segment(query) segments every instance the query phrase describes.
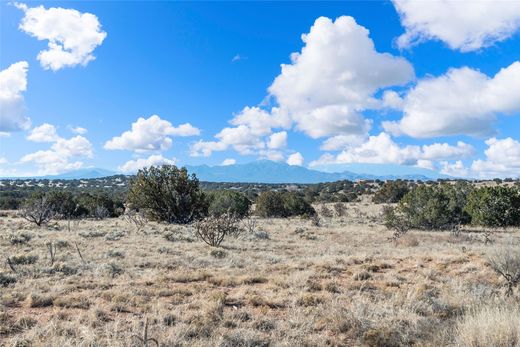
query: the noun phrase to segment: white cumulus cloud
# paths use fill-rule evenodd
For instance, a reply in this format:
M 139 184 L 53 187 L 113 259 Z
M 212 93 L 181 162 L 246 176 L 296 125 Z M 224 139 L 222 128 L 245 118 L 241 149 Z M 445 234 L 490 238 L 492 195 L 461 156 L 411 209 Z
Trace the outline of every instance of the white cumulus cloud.
M 464 52 L 477 50 L 488 46 L 511 37 L 520 27 L 520 1 L 493 1 L 489 0 L 473 1 L 447 0 L 424 1 L 408 0 L 392 0 L 400 16 L 402 24 L 407 31 L 397 39 L 398 46 L 402 48 L 409 47 L 426 40 L 440 40 L 444 42 L 451 48 Z
M 282 113 L 287 112 L 295 122 L 297 128 L 313 138 L 346 134 L 366 134 L 372 124 L 361 115 L 361 111 L 376 107 L 378 103 L 374 98 L 374 93 L 383 88 L 392 86 L 405 84 L 414 78 L 413 66 L 404 58 L 377 52 L 367 29 L 357 24 L 353 17 L 341 16 L 334 21 L 325 17 L 318 18 L 307 34 L 301 35 L 305 45 L 300 52 L 291 54 L 291 64 L 282 64 L 280 73 L 269 88 L 270 94 L 276 98 Z
M 130 130 L 125 132 L 119 136 L 113 138 L 105 143 L 104 148 L 110 150 L 127 150 L 139 152 L 157 150 L 165 150 L 171 147 L 173 141 L 169 136 L 192 136 L 200 134 L 200 130 L 187 123 L 174 127 L 169 121 L 161 119 L 158 115 L 153 115 L 147 119 L 140 117 L 137 121 L 133 123 Z
M 465 67 L 457 69 L 451 69 L 445 74 L 438 77 L 427 78 L 420 80 L 404 99 L 403 116 L 399 122 L 383 122 L 383 126 L 386 131 L 398 135 L 403 134 L 418 138 L 434 137 L 465 134 L 479 137 L 491 135 L 495 132 L 493 124 L 498 114 L 509 114 L 520 111 L 520 82 L 520 62 L 517 61 L 507 67 L 500 70 L 494 77 L 490 77 L 476 70 Z
M 54 142 L 60 137 L 57 135 L 56 126 L 46 123 L 32 129 L 30 133 L 27 137 L 28 140 L 35 142 Z
M 147 158 L 140 158 L 133 160 L 128 161 L 124 164 L 118 167 L 118 170 L 124 173 L 134 173 L 143 168 L 153 166 L 158 166 L 167 164 L 174 165 L 176 160 L 174 159 L 168 159 L 160 155 L 152 155 Z
M 316 161 L 311 162 L 310 166 L 315 166 L 325 164 L 342 163 L 340 164 L 351 163 L 394 164 L 405 165 L 412 165 L 430 168 L 434 167 L 434 161 L 468 158 L 474 155 L 475 151 L 472 146 L 461 141 L 454 146 L 444 143 L 435 143 L 431 145 L 425 145 L 421 146 L 411 145 L 401 146 L 394 141 L 389 134 L 383 132 L 378 135 L 370 136 L 367 141 L 359 145 L 348 147 L 336 155 L 328 153 L 323 155 Z
M 304 158 L 299 151 L 290 155 L 289 156 L 287 160 L 287 164 L 294 166 L 302 166 L 304 162 Z
M 55 71 L 65 67 L 72 67 L 78 65 L 85 65 L 95 59 L 93 52 L 97 46 L 101 45 L 107 34 L 101 30 L 101 25 L 97 17 L 90 13 L 82 13 L 73 9 L 66 9 L 58 7 L 46 8 L 42 6 L 30 7 L 24 4 L 15 4 L 25 14 L 19 26 L 21 30 L 39 40 L 48 40 L 48 49 L 40 51 L 37 58 L 45 69 L 51 69 Z
M 27 87 L 27 77 L 28 63 L 24 60 L 11 65 L 0 72 L 0 132 L 5 133 L 14 131 L 25 130 L 29 128 L 31 123 L 29 118 L 26 115 L 26 110 L 24 100 L 22 93 L 26 91 Z

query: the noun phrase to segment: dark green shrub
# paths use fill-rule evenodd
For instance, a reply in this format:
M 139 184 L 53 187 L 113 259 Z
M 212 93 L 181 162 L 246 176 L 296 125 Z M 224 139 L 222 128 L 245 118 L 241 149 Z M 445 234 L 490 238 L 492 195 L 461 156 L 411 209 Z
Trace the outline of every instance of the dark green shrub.
M 374 203 L 396 203 L 400 201 L 405 194 L 409 192 L 408 183 L 401 180 L 396 180 L 394 181 L 388 181 L 384 183 L 381 187 L 374 195 L 372 199 Z
M 243 218 L 249 215 L 250 208 L 251 202 L 244 194 L 239 192 L 226 190 L 220 191 L 215 191 L 208 194 L 209 206 L 208 211 L 210 215 L 215 216 L 219 216 L 227 213 L 232 214 L 238 217 Z
M 409 223 L 410 227 L 425 230 L 442 229 L 450 229 L 457 225 L 468 223 L 470 220 L 469 215 L 465 212 L 465 208 L 468 194 L 472 189 L 470 185 L 461 181 L 453 185 L 449 184 L 442 184 L 433 186 L 427 185 L 416 186 L 401 199 L 397 208 L 397 212 L 402 213 Z
M 256 208 L 255 212 L 262 217 L 279 217 L 302 216 L 309 216 L 314 215 L 317 213 L 312 206 L 306 201 L 302 195 L 292 192 L 280 192 L 268 191 L 260 194 L 256 202 Z
M 513 187 L 493 186 L 495 187 L 485 187 L 474 190 L 469 195 L 466 210 L 471 217 L 472 224 L 480 225 L 488 227 L 499 227 L 516 226 L 520 225 L 520 193 L 518 189 Z
M 64 191 L 52 191 L 47 194 L 48 200 L 51 205 L 54 212 L 56 216 L 56 218 L 67 219 L 71 218 L 76 212 L 77 203 L 72 193 Z
M 255 213 L 262 217 L 285 217 L 284 202 L 281 193 L 276 192 L 272 191 L 267 191 L 261 193 L 256 200 Z
M 208 202 L 206 197 L 199 186 L 199 182 L 194 174 L 189 175 L 185 168 L 180 169 L 173 165 L 162 165 L 164 166 L 146 168 L 139 170 L 136 176 L 131 182 L 127 197 L 127 202 L 132 208 L 145 210 L 151 219 L 174 223 L 185 224 L 201 218 L 207 214 L 208 208 Z
M 116 202 L 111 198 L 105 195 L 99 194 L 83 193 L 78 196 L 77 201 L 77 208 L 74 214 L 75 216 L 90 217 L 101 219 L 108 217 L 117 217 L 118 215 L 117 211 L 118 207 L 122 207 L 122 204 Z
M 310 203 L 306 201 L 302 195 L 292 192 L 282 193 L 282 196 L 284 211 L 285 212 L 284 217 L 297 216 L 311 216 L 316 214 L 315 210 Z

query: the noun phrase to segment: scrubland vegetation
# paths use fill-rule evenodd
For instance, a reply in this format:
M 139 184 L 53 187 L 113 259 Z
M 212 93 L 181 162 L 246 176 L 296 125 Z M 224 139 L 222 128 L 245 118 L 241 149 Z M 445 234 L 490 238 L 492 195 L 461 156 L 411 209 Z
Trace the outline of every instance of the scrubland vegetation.
M 288 189 L 267 189 L 252 193 L 218 187 L 210 191 L 203 189 L 195 176 L 173 166 L 142 170 L 131 182 L 128 192 L 115 198 L 103 193 L 35 190 L 19 204 L 19 210 L 0 212 L 0 249 L 5 262 L 0 271 L 0 345 L 11 346 L 414 346 L 520 346 L 520 193 L 516 185 L 503 183 L 435 182 L 424 183 L 403 181 L 358 183 L 345 182 Z

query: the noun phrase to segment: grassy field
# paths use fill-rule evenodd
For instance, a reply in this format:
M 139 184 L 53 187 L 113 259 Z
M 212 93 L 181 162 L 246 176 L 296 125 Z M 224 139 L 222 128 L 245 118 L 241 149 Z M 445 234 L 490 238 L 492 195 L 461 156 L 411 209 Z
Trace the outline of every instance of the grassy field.
M 410 232 L 395 243 L 387 240 L 392 234 L 380 224 L 381 206 L 367 203 L 348 203 L 346 216 L 321 219 L 320 227 L 301 219 L 257 219 L 255 232 L 227 239 L 220 248 L 213 248 L 196 239 L 192 227 L 149 223 L 140 232 L 123 219 L 87 220 L 72 224 L 70 233 L 64 221 L 39 229 L 20 218 L 7 214 L 0 218 L 0 252 L 3 264 L 0 273 L 0 346 L 377 346 L 520 346 L 520 294 L 505 297 L 503 282 L 487 263 L 486 254 L 507 244 L 520 245 L 520 233 L 513 229 L 492 235 L 493 243 L 485 245 L 482 233 L 462 231 L 458 236 L 448 232 Z M 12 268 L 5 262 L 7 256 L 10 260 Z M 50 246 L 54 252 L 54 261 L 50 254 Z

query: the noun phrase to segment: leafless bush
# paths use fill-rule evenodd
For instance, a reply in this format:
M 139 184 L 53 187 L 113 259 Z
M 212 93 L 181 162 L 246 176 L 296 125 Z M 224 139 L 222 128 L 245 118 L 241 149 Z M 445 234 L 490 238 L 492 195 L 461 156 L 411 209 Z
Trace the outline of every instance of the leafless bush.
M 108 218 L 110 216 L 110 212 L 106 207 L 102 206 L 96 206 L 96 207 L 93 214 L 96 219 L 100 220 Z
M 488 262 L 494 271 L 505 279 L 507 287 L 506 294 L 508 296 L 512 294 L 514 289 L 520 282 L 520 247 L 504 247 L 495 249 L 488 257 Z
M 326 205 L 322 205 L 320 210 L 319 213 L 322 217 L 327 218 L 332 218 L 334 215 L 333 211 Z
M 338 217 L 344 217 L 347 213 L 347 209 L 344 203 L 340 202 L 338 202 L 333 205 L 333 206 L 335 213 Z
M 254 234 L 256 230 L 257 223 L 256 219 L 250 216 L 244 219 L 243 219 L 242 223 L 246 232 L 250 234 Z
M 148 222 L 148 220 L 144 214 L 140 211 L 138 211 L 130 209 L 130 210 L 125 211 L 123 215 L 124 220 L 128 223 L 134 226 L 137 232 L 141 231 L 146 225 Z
M 226 213 L 219 216 L 209 216 L 197 222 L 195 226 L 196 234 L 198 237 L 210 246 L 219 246 L 223 241 L 226 236 L 238 237 L 243 230 L 240 224 L 240 218 L 233 214 Z
M 39 195 L 28 200 L 22 207 L 20 211 L 20 215 L 25 219 L 30 222 L 34 223 L 38 226 L 48 223 L 54 217 L 54 213 L 52 208 L 52 204 L 50 203 L 45 195 Z

